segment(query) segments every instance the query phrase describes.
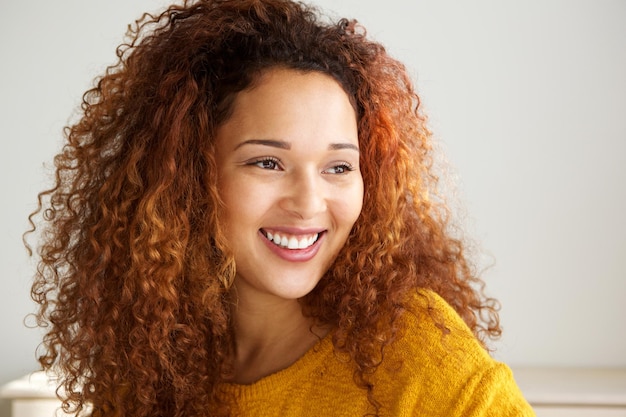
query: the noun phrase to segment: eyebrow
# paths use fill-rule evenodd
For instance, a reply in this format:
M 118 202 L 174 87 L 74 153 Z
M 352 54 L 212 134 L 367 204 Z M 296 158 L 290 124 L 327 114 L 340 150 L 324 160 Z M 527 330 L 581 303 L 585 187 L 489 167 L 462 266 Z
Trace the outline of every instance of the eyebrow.
M 329 149 L 332 150 L 351 149 L 360 152 L 360 151 L 359 147 L 351 143 L 334 143 L 330 145 L 329 144 Z
M 251 139 L 240 143 L 235 147 L 235 150 L 245 145 L 260 145 L 272 147 L 289 150 L 291 149 L 291 144 L 285 141 L 264 139 Z M 332 150 L 350 149 L 355 151 L 360 152 L 359 147 L 351 143 L 333 143 L 329 145 L 329 149 Z
M 287 150 L 291 149 L 291 144 L 287 142 L 283 141 L 275 140 L 251 139 L 252 140 L 247 140 L 238 144 L 235 148 L 235 150 L 245 145 L 261 145 L 273 147 Z

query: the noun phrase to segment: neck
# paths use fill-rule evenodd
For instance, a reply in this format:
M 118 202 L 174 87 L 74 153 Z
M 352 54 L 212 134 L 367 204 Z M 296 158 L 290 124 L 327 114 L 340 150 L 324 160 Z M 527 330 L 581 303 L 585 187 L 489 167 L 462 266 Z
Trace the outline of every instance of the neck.
M 314 320 L 303 315 L 301 306 L 298 300 L 257 300 L 253 303 L 244 302 L 241 298 L 234 308 L 236 349 L 235 366 L 235 372 L 231 382 L 242 384 L 250 384 L 264 377 L 288 367 L 294 363 L 321 339 L 328 332 L 327 328 L 315 326 Z

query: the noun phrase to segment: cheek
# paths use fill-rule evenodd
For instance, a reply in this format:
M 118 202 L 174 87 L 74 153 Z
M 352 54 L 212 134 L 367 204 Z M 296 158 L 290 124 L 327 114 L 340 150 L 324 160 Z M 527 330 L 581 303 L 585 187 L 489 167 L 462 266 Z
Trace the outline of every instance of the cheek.
M 345 224 L 351 228 L 358 218 L 361 212 L 363 204 L 363 184 L 362 183 L 355 185 L 351 191 L 344 194 L 339 205 L 341 213 L 340 215 Z
M 257 221 L 260 216 L 265 213 L 272 200 L 271 190 L 261 187 L 249 180 L 243 179 L 228 180 L 224 181 L 220 184 L 220 195 L 224 204 L 224 218 L 228 224 L 227 226 L 231 228 Z
M 218 186 L 219 195 L 223 203 L 222 216 L 223 222 L 226 229 L 232 229 L 232 223 L 236 224 L 238 221 L 238 217 L 245 217 L 245 207 L 248 205 L 246 199 L 248 193 L 241 189 L 241 185 L 227 177 L 222 177 Z

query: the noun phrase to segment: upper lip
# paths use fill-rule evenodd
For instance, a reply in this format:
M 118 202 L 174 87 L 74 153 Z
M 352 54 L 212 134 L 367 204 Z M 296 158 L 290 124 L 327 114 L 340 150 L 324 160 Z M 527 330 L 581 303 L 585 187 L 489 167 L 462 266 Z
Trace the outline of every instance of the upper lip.
M 318 234 L 323 232 L 328 229 L 316 227 L 306 228 L 295 227 L 283 226 L 278 226 L 276 227 L 264 227 L 260 229 L 266 232 L 275 232 L 288 234 L 293 235 L 299 235 Z

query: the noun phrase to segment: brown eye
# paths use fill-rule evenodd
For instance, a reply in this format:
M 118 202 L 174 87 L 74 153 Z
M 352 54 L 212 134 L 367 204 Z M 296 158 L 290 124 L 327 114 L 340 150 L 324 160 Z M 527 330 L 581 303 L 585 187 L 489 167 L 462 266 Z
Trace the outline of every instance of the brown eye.
M 354 169 L 350 164 L 346 163 L 340 163 L 340 164 L 333 166 L 330 168 L 324 171 L 325 173 L 336 174 L 344 174 L 348 172 L 353 171 Z
M 276 170 L 280 168 L 278 159 L 273 158 L 269 157 L 265 157 L 265 158 L 258 159 L 251 161 L 247 164 L 249 165 L 253 165 L 266 170 Z

